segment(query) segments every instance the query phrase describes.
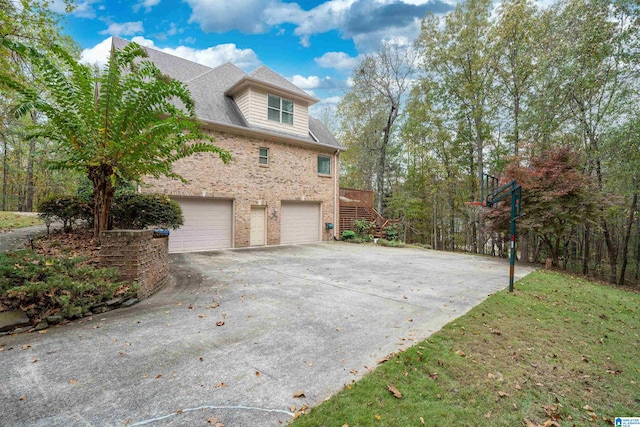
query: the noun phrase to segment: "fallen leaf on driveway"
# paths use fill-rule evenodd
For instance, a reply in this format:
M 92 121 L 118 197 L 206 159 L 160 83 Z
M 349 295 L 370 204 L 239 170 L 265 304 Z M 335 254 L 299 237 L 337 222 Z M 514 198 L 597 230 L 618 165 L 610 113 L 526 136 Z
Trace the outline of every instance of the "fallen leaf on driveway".
M 20 396 L 19 400 L 22 401 L 26 400 L 26 395 L 21 395 L 23 396 Z
M 388 391 L 390 391 L 396 398 L 400 399 L 402 398 L 402 394 L 397 388 L 392 385 L 388 385 Z
M 75 379 L 70 379 L 70 384 L 77 384 L 77 380 Z
M 29 344 L 25 344 L 23 345 L 22 346 L 22 350 L 25 350 L 31 347 L 31 345 Z
M 377 364 L 381 364 L 386 362 L 390 360 L 395 356 L 393 355 L 395 354 L 391 353 L 386 356 L 382 358 L 377 361 Z
M 162 374 L 158 374 L 156 377 L 156 379 L 158 379 L 162 377 Z
M 256 377 L 260 377 L 261 373 L 257 371 L 256 370 L 255 375 Z
M 296 391 L 293 395 L 294 398 L 306 398 L 306 396 L 302 390 L 298 390 L 300 391 Z
M 223 321 L 218 321 L 217 323 L 216 321 L 216 326 L 222 326 L 226 323 Z

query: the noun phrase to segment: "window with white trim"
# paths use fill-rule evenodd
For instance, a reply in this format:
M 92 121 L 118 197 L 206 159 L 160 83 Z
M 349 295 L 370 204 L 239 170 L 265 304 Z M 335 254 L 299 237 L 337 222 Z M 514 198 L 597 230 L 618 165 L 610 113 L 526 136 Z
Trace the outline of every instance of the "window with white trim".
M 284 124 L 293 125 L 294 102 L 290 100 L 274 95 L 268 94 L 268 120 L 279 122 Z
M 269 149 L 267 148 L 263 147 L 259 148 L 259 164 L 262 165 L 268 165 L 269 163 Z
M 331 157 L 319 155 L 317 160 L 318 172 L 319 175 L 331 175 Z

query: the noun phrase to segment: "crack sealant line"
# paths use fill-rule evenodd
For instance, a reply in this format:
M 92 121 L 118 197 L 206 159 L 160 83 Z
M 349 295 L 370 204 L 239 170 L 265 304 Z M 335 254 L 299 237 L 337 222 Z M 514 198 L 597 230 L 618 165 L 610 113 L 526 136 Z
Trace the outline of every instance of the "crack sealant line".
M 142 426 L 151 423 L 163 420 L 183 413 L 197 411 L 205 409 L 222 410 L 245 410 L 266 412 L 273 413 L 279 413 L 293 417 L 294 413 L 285 410 L 254 407 L 241 405 L 233 406 L 222 406 L 207 405 L 199 407 L 182 409 L 180 412 L 175 412 L 162 416 L 137 422 L 129 426 L 131 427 Z

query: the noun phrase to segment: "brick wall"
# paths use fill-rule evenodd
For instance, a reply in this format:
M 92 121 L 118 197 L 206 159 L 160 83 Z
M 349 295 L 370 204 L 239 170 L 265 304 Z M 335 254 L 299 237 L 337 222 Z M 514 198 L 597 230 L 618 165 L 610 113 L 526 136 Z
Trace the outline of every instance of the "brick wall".
M 146 298 L 157 290 L 168 276 L 168 237 L 154 238 L 152 230 L 111 230 L 101 232 L 100 237 L 101 242 L 100 255 L 100 262 L 103 267 L 114 267 L 118 269 L 123 280 L 134 281 L 138 283 L 140 287 L 138 298 Z
M 280 217 L 281 201 L 298 201 L 321 202 L 322 224 L 329 222 L 334 223 L 334 203 L 338 189 L 334 178 L 339 172 L 336 167 L 336 158 L 335 151 L 299 146 L 255 138 L 250 138 L 223 132 L 208 130 L 209 134 L 214 138 L 214 144 L 229 151 L 233 159 L 225 166 L 216 155 L 209 153 L 198 153 L 173 164 L 173 170 L 187 179 L 188 183 L 165 178 L 155 179 L 151 177 L 146 178 L 142 187 L 142 192 L 152 192 L 176 196 L 234 199 L 235 226 L 234 247 L 245 247 L 250 245 L 250 218 L 251 206 L 265 206 L 267 214 L 267 245 L 276 245 L 280 243 Z M 332 158 L 331 176 L 318 176 L 317 171 L 317 161 L 318 153 Z M 263 166 L 259 164 L 258 152 L 260 147 L 269 149 L 269 166 Z M 323 239 L 331 239 L 331 235 L 322 231 Z

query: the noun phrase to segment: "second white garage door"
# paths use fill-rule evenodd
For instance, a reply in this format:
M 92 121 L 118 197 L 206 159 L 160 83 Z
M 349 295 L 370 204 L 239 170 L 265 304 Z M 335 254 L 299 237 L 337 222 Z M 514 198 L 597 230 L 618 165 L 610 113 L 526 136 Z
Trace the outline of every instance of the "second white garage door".
M 320 230 L 320 203 L 304 202 L 282 202 L 281 207 L 281 244 L 291 244 L 316 242 L 321 239 Z
M 184 225 L 178 229 L 171 231 L 169 241 L 169 252 L 192 252 L 232 248 L 232 232 L 233 206 L 231 200 L 176 198 L 174 199 L 181 206 L 184 218 Z

